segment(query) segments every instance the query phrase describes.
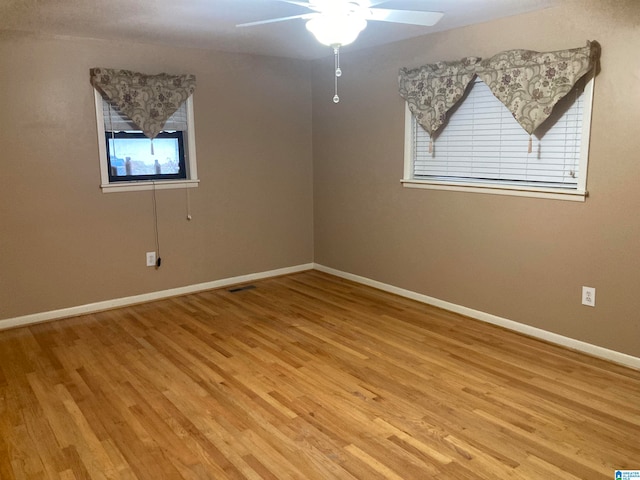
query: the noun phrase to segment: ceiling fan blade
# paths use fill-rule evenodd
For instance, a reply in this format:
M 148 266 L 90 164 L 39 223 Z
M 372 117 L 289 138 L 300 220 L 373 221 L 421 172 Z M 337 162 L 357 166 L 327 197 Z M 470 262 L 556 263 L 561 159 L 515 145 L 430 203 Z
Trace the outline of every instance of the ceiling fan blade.
M 362 0 L 358 2 L 361 6 L 367 7 L 371 7 L 388 2 L 390 0 Z
M 293 0 L 275 0 L 278 1 L 290 4 L 301 6 L 306 8 L 310 8 L 310 6 L 308 2 Z
M 266 24 L 281 22 L 300 18 L 303 19 L 307 19 L 311 18 L 316 14 L 312 13 L 306 13 L 308 14 L 294 15 L 295 16 L 282 17 L 270 19 L 258 21 L 239 24 L 236 25 L 236 27 L 248 27 Z
M 433 26 L 442 18 L 444 14 L 440 12 L 414 11 L 410 10 L 399 10 L 379 8 L 369 8 L 370 15 L 367 18 L 367 20 L 392 22 L 425 26 Z

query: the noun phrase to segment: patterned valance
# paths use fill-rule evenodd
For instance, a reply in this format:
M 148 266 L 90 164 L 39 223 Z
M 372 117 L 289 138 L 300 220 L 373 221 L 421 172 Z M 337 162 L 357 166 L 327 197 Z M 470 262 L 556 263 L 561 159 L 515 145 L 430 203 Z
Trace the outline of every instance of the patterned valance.
M 551 114 L 556 103 L 571 91 L 576 82 L 592 69 L 599 56 L 598 43 L 588 42 L 586 47 L 543 53 L 525 50 L 514 50 L 503 52 L 489 59 L 484 60 L 478 65 L 477 74 L 493 93 L 509 110 L 527 133 L 532 134 Z
M 458 62 L 440 62 L 413 70 L 401 69 L 399 75 L 399 93 L 407 101 L 409 109 L 423 128 L 432 136 L 445 123 L 447 113 L 460 99 L 468 85 L 477 74 L 494 94 L 510 111 L 521 126 L 530 134 L 548 118 L 557 102 L 571 90 L 577 81 L 593 68 L 599 57 L 600 51 L 597 42 L 587 42 L 586 47 L 545 53 L 523 50 L 514 50 L 503 52 L 485 60 L 470 56 Z
M 94 68 L 90 70 L 91 84 L 109 101 L 118 107 L 149 138 L 153 139 L 162 131 L 166 122 L 193 93 L 196 86 L 196 80 L 194 75 L 171 75 L 163 73 L 156 75 L 148 75 L 131 71 L 100 68 Z
M 432 137 L 441 126 L 445 123 L 447 112 L 460 100 L 469 84 L 475 76 L 475 70 L 480 58 L 474 57 L 468 57 L 459 61 L 453 62 L 440 62 L 411 70 L 401 69 L 399 77 L 399 93 L 407 101 L 408 107 L 419 123 Z

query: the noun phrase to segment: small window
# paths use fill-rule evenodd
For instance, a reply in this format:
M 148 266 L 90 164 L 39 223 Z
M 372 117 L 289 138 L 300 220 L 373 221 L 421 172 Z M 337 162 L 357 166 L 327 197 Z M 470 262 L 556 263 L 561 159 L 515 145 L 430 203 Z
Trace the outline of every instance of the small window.
M 156 188 L 176 188 L 195 187 L 198 183 L 195 156 L 195 140 L 193 123 L 192 96 L 167 120 L 163 131 L 152 140 L 148 138 L 115 106 L 95 91 L 102 182 L 101 186 L 104 192 L 138 190 Z
M 432 142 L 428 133 L 419 125 L 406 106 L 405 172 L 403 184 L 410 187 L 442 189 L 581 200 L 586 197 L 586 180 L 592 89 L 593 80 L 581 81 L 555 106 L 552 116 L 532 135 L 532 150 L 528 151 L 530 137 L 516 121 L 508 110 L 481 80 L 476 79 L 458 106 L 454 108 L 447 122 Z

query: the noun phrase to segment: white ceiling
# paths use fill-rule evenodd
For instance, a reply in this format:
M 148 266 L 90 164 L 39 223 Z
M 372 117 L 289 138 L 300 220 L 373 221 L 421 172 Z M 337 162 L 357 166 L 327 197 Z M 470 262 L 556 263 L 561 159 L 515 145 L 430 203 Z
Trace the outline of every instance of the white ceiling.
M 275 0 L 0 0 L 0 31 L 38 32 L 48 34 L 152 43 L 306 59 L 317 58 L 332 54 L 329 48 L 318 44 L 305 27 L 302 19 L 245 28 L 235 28 L 236 24 L 308 12 L 304 8 Z M 370 22 L 366 29 L 349 49 L 361 49 L 498 18 L 549 7 L 556 4 L 561 0 L 389 0 L 380 5 L 386 8 L 438 11 L 445 13 L 444 17 L 434 28 L 376 22 Z

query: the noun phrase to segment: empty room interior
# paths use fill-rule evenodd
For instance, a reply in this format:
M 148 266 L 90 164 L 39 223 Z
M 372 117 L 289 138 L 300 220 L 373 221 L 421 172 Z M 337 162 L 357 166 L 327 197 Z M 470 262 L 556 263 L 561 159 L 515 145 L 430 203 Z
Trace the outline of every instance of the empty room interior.
M 0 0 L 0 479 L 583 479 L 640 478 L 640 217 L 640 27 L 640 3 L 636 0 L 391 0 L 387 1 L 187 0 L 182 2 L 63 0 L 53 2 Z M 311 23 L 344 14 L 360 22 L 356 39 L 323 42 Z M 488 108 L 479 100 L 485 89 L 496 115 L 482 133 L 496 143 L 484 149 L 456 130 L 474 100 L 470 123 L 478 130 Z M 486 165 L 508 148 L 516 152 L 494 169 Z

